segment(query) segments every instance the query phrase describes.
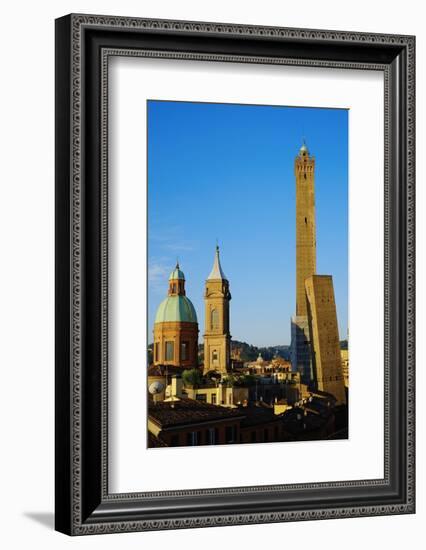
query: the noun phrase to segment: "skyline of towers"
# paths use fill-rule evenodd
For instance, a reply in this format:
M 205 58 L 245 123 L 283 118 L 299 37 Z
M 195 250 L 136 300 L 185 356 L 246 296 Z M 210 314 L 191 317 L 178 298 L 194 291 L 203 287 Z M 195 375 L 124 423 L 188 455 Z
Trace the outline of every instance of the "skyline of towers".
M 291 319 L 291 356 L 292 370 L 300 373 L 301 382 L 312 390 L 322 391 L 334 395 L 339 403 L 346 403 L 334 291 L 332 275 L 316 275 L 315 168 L 315 159 L 310 154 L 304 141 L 294 161 L 294 169 L 296 188 L 296 312 Z M 197 366 L 198 346 L 198 324 L 195 311 L 185 292 L 185 278 L 178 265 L 169 278 L 168 297 L 159 305 L 154 326 L 154 364 L 168 364 L 182 367 Z M 205 310 L 204 329 L 204 357 L 203 374 L 214 370 L 224 376 L 231 371 L 230 294 L 229 282 L 221 267 L 219 249 L 216 245 L 213 267 L 205 282 L 204 303 Z
M 346 398 L 341 357 L 335 300 L 332 275 L 316 275 L 316 238 L 314 178 L 315 160 L 309 153 L 304 141 L 295 160 L 296 200 L 296 314 L 291 321 L 291 332 L 292 336 L 291 349 L 292 369 L 300 373 L 302 382 L 318 390 L 334 395 L 338 403 L 346 403 Z
M 153 361 L 154 365 L 166 365 L 182 367 L 195 367 L 198 363 L 198 323 L 196 313 L 192 303 L 186 295 L 184 274 L 177 263 L 175 268 L 169 276 L 168 293 L 167 297 L 162 301 L 157 310 L 154 325 Z M 231 294 L 229 290 L 229 282 L 224 273 L 220 263 L 219 246 L 216 246 L 215 256 L 212 269 L 206 280 L 204 297 L 205 307 L 204 358 L 204 373 L 213 370 L 223 374 L 229 373 L 231 361 L 230 344 L 231 340 L 229 303 L 231 299 Z

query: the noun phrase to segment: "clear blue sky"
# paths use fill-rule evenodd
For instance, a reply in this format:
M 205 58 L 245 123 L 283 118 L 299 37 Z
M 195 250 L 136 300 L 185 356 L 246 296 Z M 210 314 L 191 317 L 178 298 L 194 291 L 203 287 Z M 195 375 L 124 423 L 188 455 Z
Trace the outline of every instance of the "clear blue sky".
M 175 265 L 177 256 L 186 278 L 186 290 L 197 311 L 201 343 L 204 329 L 204 312 L 203 293 L 205 280 L 211 270 L 217 238 L 220 247 L 222 267 L 230 282 L 231 295 L 231 333 L 233 338 L 260 346 L 290 344 L 290 319 L 295 310 L 295 193 L 294 160 L 305 137 L 309 152 L 316 157 L 315 179 L 317 238 L 317 274 L 332 274 L 336 298 L 340 338 L 346 338 L 348 303 L 348 110 L 335 109 L 178 102 L 148 101 L 148 317 L 150 342 L 156 309 L 167 293 L 168 275 Z

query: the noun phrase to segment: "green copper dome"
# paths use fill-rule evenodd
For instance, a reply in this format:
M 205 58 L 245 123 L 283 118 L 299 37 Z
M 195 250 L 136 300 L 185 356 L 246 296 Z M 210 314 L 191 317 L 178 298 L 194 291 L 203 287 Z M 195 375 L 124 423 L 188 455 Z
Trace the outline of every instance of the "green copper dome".
M 172 295 L 174 296 L 169 296 L 162 302 L 158 308 L 155 319 L 155 323 L 168 322 L 182 322 L 197 323 L 197 316 L 193 305 L 187 297 L 183 295 Z
M 180 270 L 179 265 L 178 263 L 176 266 L 176 267 L 171 273 L 169 277 L 169 280 L 185 280 L 185 278 L 184 273 Z

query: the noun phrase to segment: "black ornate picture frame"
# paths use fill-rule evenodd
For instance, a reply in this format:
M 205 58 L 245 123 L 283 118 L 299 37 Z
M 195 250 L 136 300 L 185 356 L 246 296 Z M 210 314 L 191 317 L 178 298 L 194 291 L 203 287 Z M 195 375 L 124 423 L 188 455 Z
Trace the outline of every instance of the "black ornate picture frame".
M 242 524 L 415 513 L 414 408 L 414 312 L 415 88 L 415 37 L 407 36 L 177 21 L 72 14 L 56 20 L 56 429 L 56 529 L 70 535 L 77 535 Z M 383 479 L 208 489 L 146 493 L 115 494 L 108 491 L 108 384 L 107 321 L 108 317 L 107 236 L 108 162 L 107 151 L 108 97 L 107 92 L 108 58 L 119 55 L 163 58 L 273 64 L 382 71 L 384 75 L 384 136 L 385 288 L 384 475 Z

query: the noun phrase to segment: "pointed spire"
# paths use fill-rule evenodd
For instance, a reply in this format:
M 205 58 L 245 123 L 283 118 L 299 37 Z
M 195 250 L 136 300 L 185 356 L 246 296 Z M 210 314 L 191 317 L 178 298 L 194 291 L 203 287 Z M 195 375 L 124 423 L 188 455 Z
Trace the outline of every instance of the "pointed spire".
M 227 280 L 227 279 L 221 267 L 219 253 L 219 247 L 217 243 L 216 245 L 216 249 L 213 267 L 211 272 L 209 276 L 208 275 L 208 280 Z

